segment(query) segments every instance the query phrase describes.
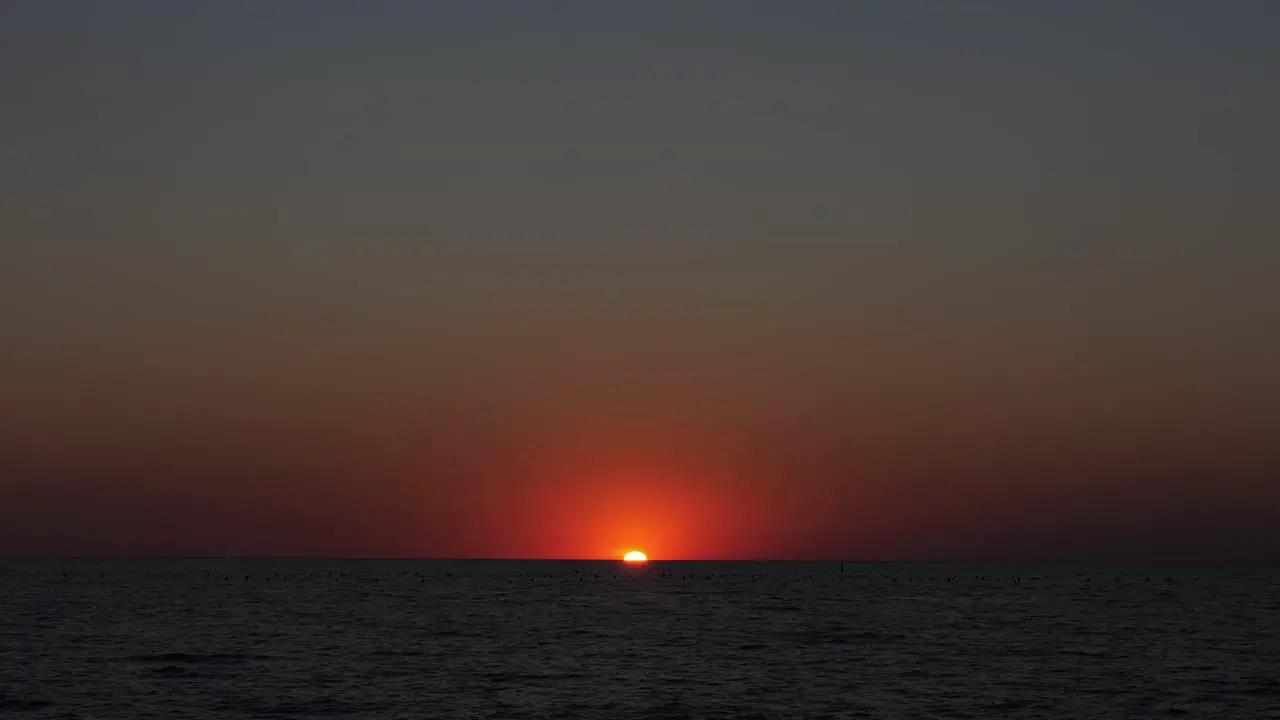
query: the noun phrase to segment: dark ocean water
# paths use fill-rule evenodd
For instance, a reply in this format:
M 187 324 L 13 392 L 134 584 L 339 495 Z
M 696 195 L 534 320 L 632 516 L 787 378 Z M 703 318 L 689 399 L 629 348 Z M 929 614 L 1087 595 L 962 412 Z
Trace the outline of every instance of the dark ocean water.
M 635 570 L 614 563 L 469 561 L 0 560 L 0 716 L 7 718 L 207 718 L 408 717 L 768 718 L 777 717 L 977 718 L 1280 717 L 1280 573 L 1266 569 L 1195 569 L 933 564 L 857 565 L 782 563 L 659 563 Z

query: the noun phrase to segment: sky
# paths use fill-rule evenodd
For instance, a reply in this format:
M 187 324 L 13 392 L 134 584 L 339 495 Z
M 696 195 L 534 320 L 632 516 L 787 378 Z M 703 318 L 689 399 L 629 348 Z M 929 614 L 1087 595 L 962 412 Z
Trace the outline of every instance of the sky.
M 28 2 L 0 3 L 0 554 L 609 557 L 636 547 L 656 558 L 1046 559 L 1280 559 L 1280 47 L 1280 4 L 1269 2 L 572 2 Z

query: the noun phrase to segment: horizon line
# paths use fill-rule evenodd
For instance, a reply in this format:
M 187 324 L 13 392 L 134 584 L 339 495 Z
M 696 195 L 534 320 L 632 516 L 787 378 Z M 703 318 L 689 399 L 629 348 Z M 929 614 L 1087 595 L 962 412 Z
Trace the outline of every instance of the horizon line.
M 738 563 L 814 563 L 861 565 L 906 564 L 989 564 L 1004 565 L 1012 564 L 1181 565 L 1267 565 L 1280 564 L 1280 558 L 1264 557 L 1214 558 L 1080 558 L 1060 557 L 1024 558 L 843 559 L 839 558 L 799 556 L 795 557 L 715 558 L 648 558 L 648 563 L 682 563 L 705 562 Z M 158 560 L 181 561 L 299 561 L 331 562 L 336 561 L 399 562 L 623 562 L 620 557 L 580 557 L 548 556 L 534 557 L 395 555 L 295 555 L 240 554 L 226 555 L 100 554 L 0 554 L 0 561 L 23 560 Z

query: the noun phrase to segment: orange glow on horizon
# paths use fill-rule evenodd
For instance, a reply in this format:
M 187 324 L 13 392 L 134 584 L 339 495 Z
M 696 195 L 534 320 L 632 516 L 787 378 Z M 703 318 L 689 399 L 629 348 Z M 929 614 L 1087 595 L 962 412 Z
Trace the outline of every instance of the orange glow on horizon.
M 645 553 L 638 550 L 633 550 L 626 553 L 623 557 L 623 562 L 634 564 L 641 564 L 646 563 L 648 559 Z
M 762 542 L 764 522 L 753 501 L 734 490 L 749 473 L 684 467 L 624 455 L 616 459 L 570 462 L 556 459 L 528 463 L 531 468 L 511 470 L 510 476 L 522 478 L 518 485 L 495 482 L 482 498 L 487 502 L 469 507 L 476 522 L 468 528 L 482 527 L 487 542 L 479 551 L 467 549 L 467 553 L 498 557 L 511 556 L 510 547 L 520 546 L 519 555 L 532 557 L 597 559 L 623 563 L 627 552 L 639 551 L 650 561 L 755 557 L 761 553 L 753 546 Z M 440 493 L 440 497 L 424 497 L 419 505 L 467 507 L 464 496 Z M 644 565 L 626 563 L 627 567 L 640 568 Z

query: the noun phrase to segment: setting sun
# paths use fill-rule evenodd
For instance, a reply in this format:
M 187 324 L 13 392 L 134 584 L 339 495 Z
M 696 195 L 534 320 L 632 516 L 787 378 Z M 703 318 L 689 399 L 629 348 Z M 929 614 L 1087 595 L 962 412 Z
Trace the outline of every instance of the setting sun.
M 626 553 L 623 557 L 623 561 L 629 563 L 644 563 L 648 561 L 646 554 L 637 550 L 633 550 Z

